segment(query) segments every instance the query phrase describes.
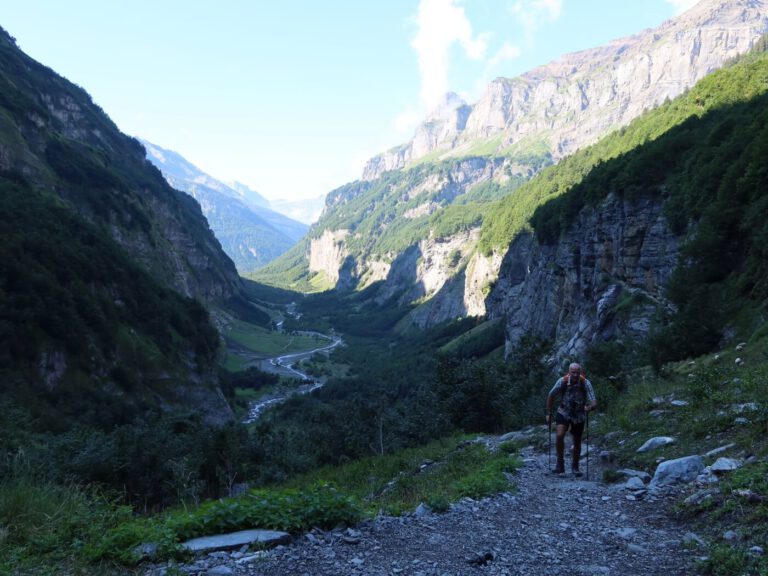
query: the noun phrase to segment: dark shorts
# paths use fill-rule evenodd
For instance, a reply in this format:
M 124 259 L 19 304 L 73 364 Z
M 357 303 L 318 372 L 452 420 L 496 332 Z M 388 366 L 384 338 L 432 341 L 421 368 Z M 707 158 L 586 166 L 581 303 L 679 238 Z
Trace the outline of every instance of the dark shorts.
M 557 425 L 564 425 L 566 428 L 566 433 L 570 427 L 571 435 L 578 436 L 582 436 L 584 428 L 584 422 L 576 423 L 567 418 L 558 412 L 557 411 L 555 421 Z

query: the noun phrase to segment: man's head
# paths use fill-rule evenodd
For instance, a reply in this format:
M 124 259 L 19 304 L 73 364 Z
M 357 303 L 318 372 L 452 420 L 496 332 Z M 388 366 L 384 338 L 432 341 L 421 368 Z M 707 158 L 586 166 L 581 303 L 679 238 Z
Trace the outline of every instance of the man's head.
M 569 374 L 575 377 L 576 377 L 580 376 L 581 372 L 581 366 L 577 363 L 574 362 L 569 365 Z

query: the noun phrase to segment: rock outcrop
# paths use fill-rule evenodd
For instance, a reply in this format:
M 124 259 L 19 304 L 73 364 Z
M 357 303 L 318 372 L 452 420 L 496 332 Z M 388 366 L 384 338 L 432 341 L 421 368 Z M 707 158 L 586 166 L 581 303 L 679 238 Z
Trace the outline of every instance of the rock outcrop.
M 503 183 L 509 179 L 513 169 L 506 160 L 475 157 L 462 159 L 442 170 L 426 170 L 422 173 L 411 174 L 407 186 L 397 182 L 383 189 L 382 195 L 372 200 L 368 198 L 372 183 L 359 181 L 328 195 L 325 212 L 339 218 L 349 218 L 349 213 L 363 220 L 381 204 L 391 207 L 376 222 L 375 238 L 363 238 L 346 228 L 327 228 L 308 242 L 309 272 L 320 272 L 339 289 L 365 288 L 375 282 L 385 281 L 375 298 L 381 303 L 397 295 L 400 305 L 435 295 L 453 275 L 463 270 L 472 257 L 478 234 L 478 228 L 460 230 L 454 234 L 436 236 L 430 231 L 427 237 L 399 253 L 381 250 L 377 244 L 378 237 L 388 234 L 387 228 L 399 220 L 424 221 L 476 186 L 488 182 Z M 472 272 L 467 293 L 473 293 L 463 313 L 461 301 L 448 306 L 456 315 L 484 313 L 484 305 L 473 287 L 478 284 L 476 273 Z M 487 275 L 486 262 L 477 267 L 477 274 Z M 356 240 L 356 246 L 350 247 L 350 240 Z M 324 223 L 322 219 L 319 224 L 321 230 Z
M 489 317 L 505 317 L 507 343 L 512 346 L 525 334 L 530 332 L 555 342 L 555 357 L 579 357 L 590 344 L 614 338 L 642 339 L 648 332 L 651 317 L 660 306 L 666 306 L 662 290 L 677 264 L 680 239 L 671 231 L 661 211 L 661 199 L 650 197 L 627 202 L 611 195 L 595 209 L 584 209 L 570 228 L 555 245 L 540 244 L 532 233 L 524 233 L 514 240 L 502 262 L 498 279 L 489 297 Z
M 309 269 L 312 272 L 320 272 L 324 273 L 327 279 L 334 284 L 338 285 L 340 275 L 340 271 L 348 255 L 348 251 L 345 246 L 345 239 L 350 232 L 347 230 L 339 230 L 335 231 L 325 230 L 320 238 L 310 240 Z

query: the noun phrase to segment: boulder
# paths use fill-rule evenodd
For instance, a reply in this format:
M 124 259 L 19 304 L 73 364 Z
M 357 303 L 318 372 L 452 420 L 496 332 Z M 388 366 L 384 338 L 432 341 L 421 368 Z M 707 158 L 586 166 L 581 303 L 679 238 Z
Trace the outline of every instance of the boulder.
M 637 450 L 638 453 L 645 452 L 656 448 L 662 446 L 670 444 L 675 442 L 675 439 L 671 437 L 665 437 L 656 437 L 652 438 L 647 441 L 640 447 Z
M 716 474 L 720 474 L 738 469 L 743 464 L 740 460 L 731 458 L 719 457 L 710 467 L 711 471 Z
M 632 477 L 625 483 L 625 488 L 629 490 L 641 490 L 645 489 L 645 485 L 641 479 L 637 477 Z
M 651 489 L 670 485 L 680 482 L 689 482 L 695 479 L 701 472 L 704 468 L 704 463 L 702 457 L 697 455 L 693 455 L 672 460 L 668 460 L 659 464 L 653 477 L 650 484 Z
M 628 478 L 638 478 L 644 482 L 642 483 L 648 483 L 651 479 L 651 475 L 645 471 L 641 471 L 630 469 L 620 469 L 617 473 Z

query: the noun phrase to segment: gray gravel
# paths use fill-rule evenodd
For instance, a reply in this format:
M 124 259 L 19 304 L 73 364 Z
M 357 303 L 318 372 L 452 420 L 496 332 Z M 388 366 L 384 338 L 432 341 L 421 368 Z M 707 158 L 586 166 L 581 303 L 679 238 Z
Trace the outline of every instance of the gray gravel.
M 632 492 L 621 486 L 608 486 L 594 481 L 599 472 L 593 464 L 592 480 L 547 475 L 547 457 L 527 448 L 521 452 L 526 464 L 513 476 L 517 489 L 480 501 L 466 499 L 454 505 L 447 513 L 434 514 L 422 508 L 416 513 L 402 517 L 379 517 L 350 529 L 325 532 L 316 530 L 295 539 L 293 543 L 262 552 L 243 550 L 232 553 L 221 552 L 198 558 L 194 564 L 176 567 L 189 574 L 210 575 L 318 576 L 323 575 L 345 576 L 552 575 L 655 575 L 672 576 L 692 573 L 696 551 L 682 545 L 688 530 L 671 519 L 668 512 L 675 496 L 673 491 L 652 495 L 645 491 Z M 145 573 L 158 576 L 166 572 L 166 567 L 155 566 Z

